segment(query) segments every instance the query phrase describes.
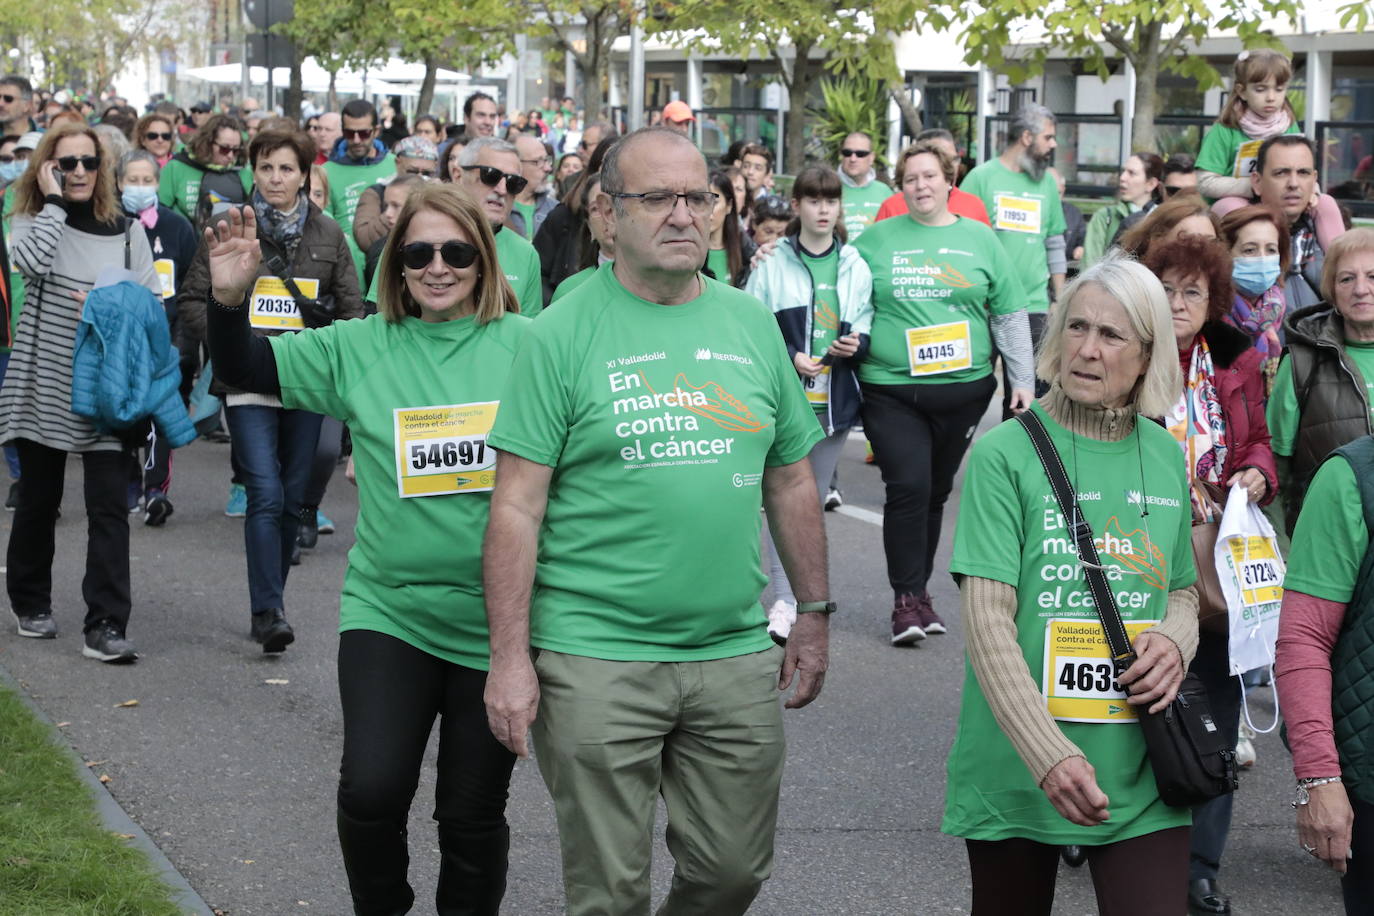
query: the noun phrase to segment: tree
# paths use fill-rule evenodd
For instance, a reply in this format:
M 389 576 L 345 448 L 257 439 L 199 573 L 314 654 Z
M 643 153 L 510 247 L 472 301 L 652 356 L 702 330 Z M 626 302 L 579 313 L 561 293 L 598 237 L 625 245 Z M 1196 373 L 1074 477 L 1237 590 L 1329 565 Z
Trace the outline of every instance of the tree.
M 968 7 L 945 0 L 945 5 L 928 9 L 926 22 L 941 27 L 957 23 L 964 26 L 960 38 L 966 50 L 967 63 L 984 64 L 1018 82 L 1041 72 L 1051 51 L 1057 48 L 1106 80 L 1110 73 L 1109 57 L 1118 55 L 1133 66 L 1136 76 L 1132 149 L 1151 150 L 1155 147 L 1154 125 L 1159 74 L 1168 71 L 1195 78 L 1203 90 L 1222 85 L 1221 76 L 1205 59 L 1191 52 L 1204 38 L 1233 29 L 1246 47 L 1279 45 L 1276 39 L 1262 28 L 1264 20 L 1286 17 L 1296 23 L 1297 9 L 1294 0 L 1120 0 L 1110 4 L 1088 0 L 1060 0 L 1048 8 L 1041 0 L 991 0 L 976 13 L 966 18 Z M 1037 43 L 1017 44 L 1012 36 L 1029 22 L 1043 23 L 1043 36 Z
M 385 60 L 390 55 L 391 29 L 384 11 L 361 0 L 296 0 L 293 19 L 275 26 L 271 30 L 290 39 L 296 47 L 296 60 L 292 76 L 293 85 L 298 79 L 300 62 L 307 56 L 313 56 L 317 63 L 331 75 L 327 106 L 332 110 L 338 109 L 334 82 L 336 74 L 344 68 L 364 69 Z
M 432 105 L 438 69 L 444 64 L 455 64 L 465 69 L 472 69 L 484 63 L 495 63 L 514 49 L 514 36 L 526 21 L 526 15 L 519 5 L 505 0 L 390 0 L 383 4 L 384 15 L 395 35 L 398 53 L 403 59 L 423 62 L 426 68 L 417 103 L 417 112 L 428 112 Z
M 529 0 L 530 14 L 541 16 L 552 35 L 565 52 L 573 55 L 575 65 L 582 78 L 582 106 L 589 121 L 599 118 L 605 101 L 603 86 L 608 85 L 612 46 L 617 38 L 628 33 L 634 9 L 632 0 Z

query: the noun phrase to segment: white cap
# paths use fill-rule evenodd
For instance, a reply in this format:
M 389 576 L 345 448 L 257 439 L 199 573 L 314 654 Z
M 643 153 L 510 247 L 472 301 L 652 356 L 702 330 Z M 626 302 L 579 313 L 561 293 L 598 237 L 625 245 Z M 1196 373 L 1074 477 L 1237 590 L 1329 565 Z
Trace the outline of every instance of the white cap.
M 42 132 L 36 131 L 30 131 L 23 134 L 15 145 L 15 149 L 35 150 L 41 141 L 42 137 Z

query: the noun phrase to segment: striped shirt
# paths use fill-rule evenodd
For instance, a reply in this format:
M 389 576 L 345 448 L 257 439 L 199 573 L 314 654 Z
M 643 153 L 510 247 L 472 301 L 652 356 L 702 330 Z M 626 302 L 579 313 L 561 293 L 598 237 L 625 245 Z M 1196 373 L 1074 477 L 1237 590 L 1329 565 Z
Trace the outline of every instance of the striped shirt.
M 96 235 L 67 226 L 65 209 L 48 202 L 36 216 L 14 215 L 10 250 L 14 265 L 27 281 L 26 295 L 16 334 L 12 355 L 0 394 L 0 443 L 23 438 L 58 450 L 78 452 L 120 450 L 118 439 L 97 431 L 92 422 L 71 412 L 74 343 L 82 306 L 71 294 L 89 292 L 103 267 L 123 267 L 125 235 Z M 139 281 L 160 296 L 161 286 L 153 265 L 145 232 L 130 232 L 130 269 Z

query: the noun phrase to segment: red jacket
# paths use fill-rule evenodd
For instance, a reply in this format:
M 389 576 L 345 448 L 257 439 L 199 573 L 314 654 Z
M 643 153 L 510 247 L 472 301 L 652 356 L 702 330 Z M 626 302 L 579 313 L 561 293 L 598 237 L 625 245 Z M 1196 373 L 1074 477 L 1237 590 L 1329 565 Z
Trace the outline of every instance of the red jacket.
M 956 187 L 951 189 L 949 201 L 949 210 L 953 214 L 981 222 L 986 225 L 991 225 L 986 207 L 979 197 Z M 883 202 L 876 216 L 875 221 L 908 214 L 908 208 L 903 195 L 899 192 L 893 195 Z
M 1259 470 L 1268 482 L 1268 489 L 1261 504 L 1268 504 L 1277 494 L 1278 478 L 1265 416 L 1264 386 L 1260 370 L 1262 358 L 1245 333 L 1221 322 L 1207 322 L 1202 330 L 1213 360 L 1217 394 L 1220 402 L 1229 445 L 1222 477 L 1223 483 L 1249 466 Z

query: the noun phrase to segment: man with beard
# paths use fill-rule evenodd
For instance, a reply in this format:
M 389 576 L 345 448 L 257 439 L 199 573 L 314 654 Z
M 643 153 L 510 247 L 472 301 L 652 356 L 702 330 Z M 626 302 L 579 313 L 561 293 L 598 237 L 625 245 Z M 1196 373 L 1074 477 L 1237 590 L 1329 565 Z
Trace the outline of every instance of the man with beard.
M 1033 344 L 1038 351 L 1050 302 L 1050 292 L 1057 296 L 1065 280 L 1066 260 L 1064 235 L 1066 228 L 1056 182 L 1049 169 L 1056 146 L 1056 118 L 1049 109 L 1032 103 L 1018 111 L 1009 124 L 1007 146 L 997 158 L 989 160 L 969 171 L 960 188 L 981 198 L 1025 292 Z M 1006 382 L 1003 409 L 1004 417 L 1010 417 L 1009 398 L 1012 386 Z M 1046 386 L 1037 381 L 1036 397 L 1043 395 Z

